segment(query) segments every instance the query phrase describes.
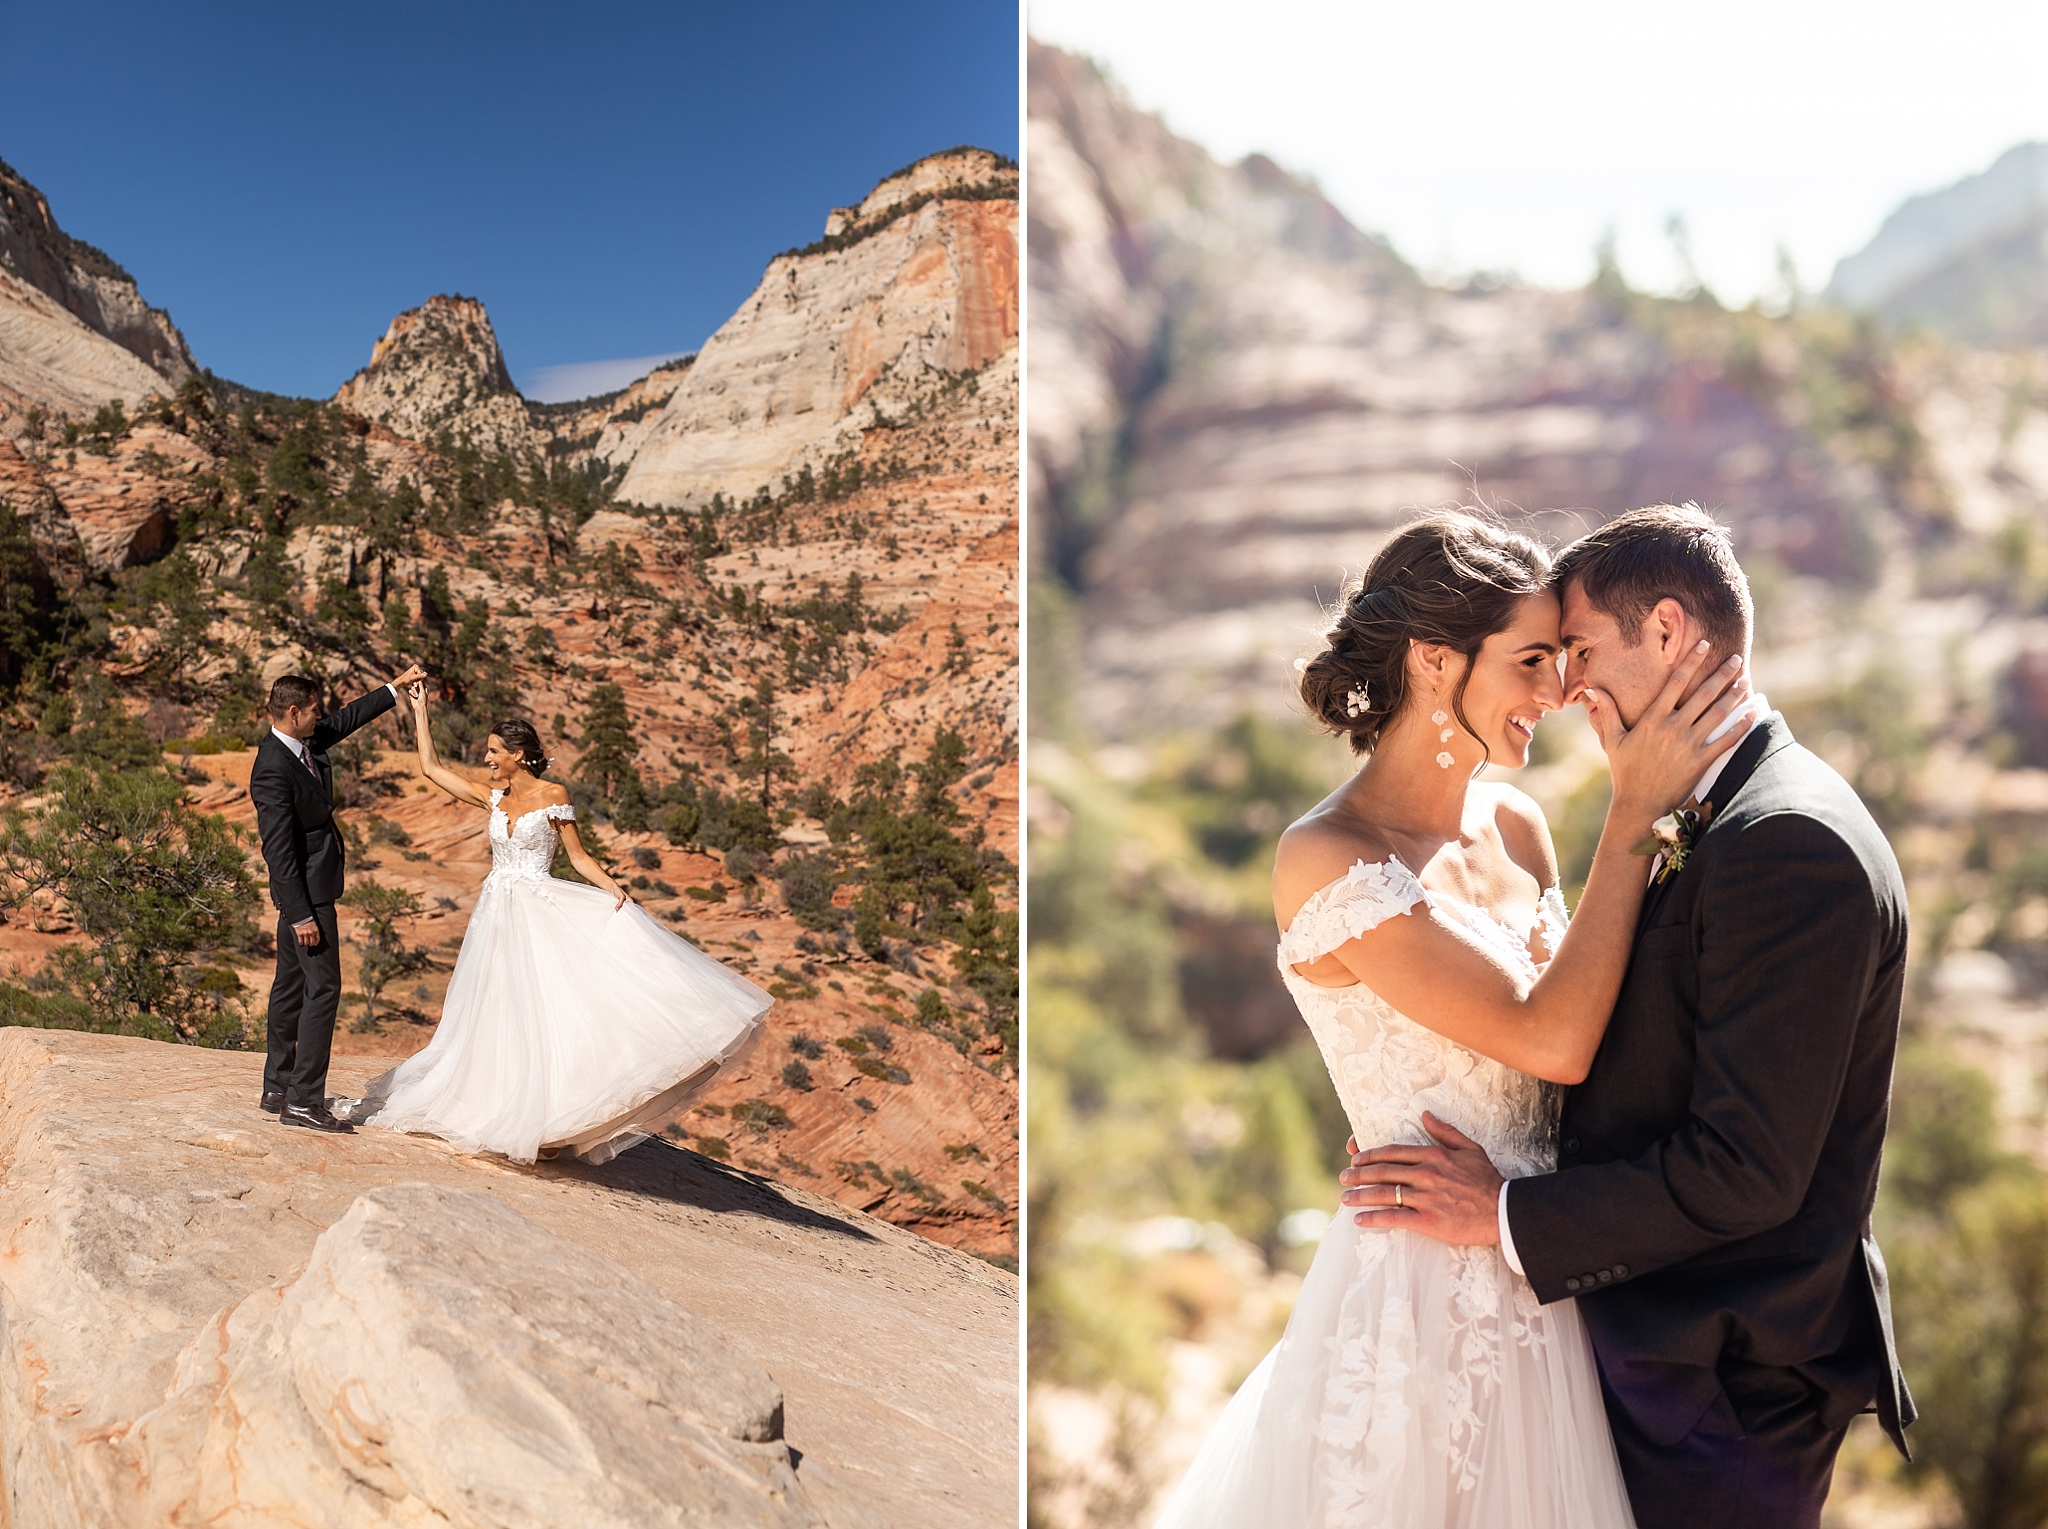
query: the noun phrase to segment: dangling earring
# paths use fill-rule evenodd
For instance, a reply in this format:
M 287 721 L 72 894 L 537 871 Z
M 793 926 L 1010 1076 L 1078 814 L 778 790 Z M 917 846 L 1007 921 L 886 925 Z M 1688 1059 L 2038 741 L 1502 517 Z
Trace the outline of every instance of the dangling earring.
M 1430 720 L 1440 729 L 1439 738 L 1440 743 L 1447 743 L 1454 735 L 1454 729 L 1448 725 L 1450 718 L 1443 708 L 1439 707 L 1432 712 Z M 1443 750 L 1434 758 L 1439 768 L 1448 770 L 1454 762 L 1454 756 L 1447 750 Z

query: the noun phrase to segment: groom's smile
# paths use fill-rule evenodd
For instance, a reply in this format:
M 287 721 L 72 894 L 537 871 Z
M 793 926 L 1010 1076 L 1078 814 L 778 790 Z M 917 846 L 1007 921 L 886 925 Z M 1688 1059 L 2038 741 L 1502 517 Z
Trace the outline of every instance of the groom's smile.
M 1635 727 L 1645 708 L 1663 687 L 1673 666 L 1689 654 L 1694 643 L 1706 634 L 1704 626 L 1675 599 L 1661 599 L 1647 614 L 1632 644 L 1614 616 L 1594 606 L 1580 582 L 1572 579 L 1561 591 L 1560 642 L 1564 653 L 1563 690 L 1566 704 L 1583 704 L 1588 688 L 1609 696 L 1624 727 Z M 1711 676 L 1718 665 L 1712 660 L 1701 671 Z

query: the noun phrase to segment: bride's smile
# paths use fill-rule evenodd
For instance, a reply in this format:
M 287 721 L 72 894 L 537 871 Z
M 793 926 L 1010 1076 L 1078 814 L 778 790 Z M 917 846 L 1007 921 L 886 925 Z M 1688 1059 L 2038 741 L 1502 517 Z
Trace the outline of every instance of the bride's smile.
M 1472 662 L 1461 700 L 1463 719 L 1484 746 L 1484 762 L 1508 768 L 1526 766 L 1536 726 L 1544 714 L 1563 708 L 1564 692 L 1556 661 L 1559 651 L 1559 608 L 1557 598 L 1546 591 L 1526 596 L 1508 629 L 1489 635 Z M 1454 752 L 1478 752 L 1470 732 L 1453 743 Z

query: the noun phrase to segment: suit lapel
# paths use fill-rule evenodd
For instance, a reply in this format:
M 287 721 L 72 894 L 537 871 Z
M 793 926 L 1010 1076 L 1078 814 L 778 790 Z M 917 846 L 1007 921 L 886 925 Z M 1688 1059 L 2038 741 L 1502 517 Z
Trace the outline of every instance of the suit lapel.
M 267 746 L 279 751 L 283 769 L 295 780 L 295 790 L 313 790 L 320 806 L 331 812 L 333 796 L 330 766 L 323 755 L 313 755 L 318 772 L 317 779 L 307 769 L 303 760 L 274 733 L 268 733 L 259 741 L 259 747 Z
M 1781 714 L 1774 712 L 1757 724 L 1735 749 L 1727 765 L 1709 792 L 1708 800 L 1714 807 L 1716 820 L 1746 783 L 1766 754 L 1791 741 L 1790 731 Z
M 1747 782 L 1764 756 L 1782 743 L 1790 742 L 1790 733 L 1780 714 L 1774 712 L 1754 727 L 1737 746 L 1710 790 L 1706 801 L 1715 809 L 1698 837 L 1702 839 L 1710 832 L 1728 804 Z M 1683 873 L 1678 872 L 1653 883 L 1645 898 L 1638 925 L 1639 932 L 1649 926 L 1672 886 Z

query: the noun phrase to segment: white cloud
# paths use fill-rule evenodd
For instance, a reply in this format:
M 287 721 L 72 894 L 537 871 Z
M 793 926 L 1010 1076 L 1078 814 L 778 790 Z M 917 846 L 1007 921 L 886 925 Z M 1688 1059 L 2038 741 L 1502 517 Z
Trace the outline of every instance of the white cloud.
M 1905 4 L 1895 0 L 1724 0 L 1711 8 L 1640 4 L 1640 0 L 1431 0 L 1263 0 L 1029 0 L 1031 34 L 1103 60 L 1141 105 L 1227 161 L 1257 149 L 1312 175 L 1358 225 L 1388 234 L 1407 257 L 1431 271 L 1507 269 L 1548 285 L 1583 282 L 1603 229 L 1617 230 L 1624 269 L 1647 286 L 1673 285 L 1679 272 L 1664 226 L 1674 212 L 1686 219 L 1697 267 L 1723 299 L 1739 302 L 1774 286 L 1777 247 L 1791 251 L 1806 286 L 1817 288 L 1903 198 L 1978 172 L 2014 143 L 2048 137 L 2048 102 L 2039 62 L 2048 55 L 2048 5 L 2000 0 Z
M 534 367 L 523 371 L 515 381 L 524 396 L 537 402 L 556 403 L 591 397 L 617 390 L 645 375 L 659 365 L 688 352 Z

